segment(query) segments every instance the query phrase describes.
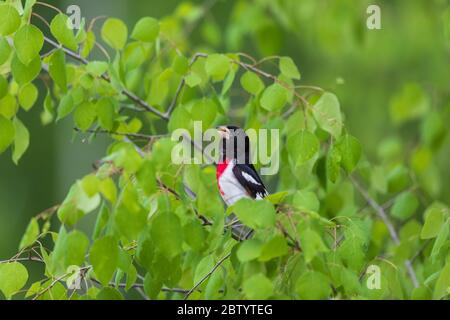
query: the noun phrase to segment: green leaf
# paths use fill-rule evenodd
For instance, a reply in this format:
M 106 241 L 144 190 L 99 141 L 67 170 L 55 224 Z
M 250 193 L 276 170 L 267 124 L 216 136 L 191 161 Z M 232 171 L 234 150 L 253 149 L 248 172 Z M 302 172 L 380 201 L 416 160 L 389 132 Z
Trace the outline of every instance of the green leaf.
M 136 190 L 130 187 L 126 187 L 122 192 L 119 205 L 116 210 L 114 217 L 114 222 L 120 234 L 130 240 L 137 238 L 138 234 L 142 231 L 146 224 L 147 212 L 139 205 Z
M 11 62 L 11 70 L 14 78 L 19 85 L 23 85 L 32 81 L 38 76 L 41 71 L 41 61 L 39 56 L 32 60 L 29 65 L 23 64 L 17 56 L 15 54 Z
M 246 297 L 252 300 L 263 300 L 269 298 L 273 293 L 273 285 L 271 281 L 264 275 L 260 273 L 254 275 L 248 279 L 243 283 L 243 290 Z
M 101 207 L 98 213 L 93 232 L 92 239 L 95 240 L 99 238 L 103 230 L 107 224 L 110 216 L 110 214 L 108 206 L 103 202 Z
M 39 226 L 36 218 L 33 217 L 30 221 L 24 234 L 22 237 L 19 247 L 19 250 L 21 250 L 28 247 L 34 243 L 37 239 L 39 235 Z
M 2 37 L 1 39 L 0 37 L 0 65 L 2 65 L 8 60 L 10 56 L 12 51 L 10 46 L 6 38 Z
M 152 276 L 150 272 L 149 272 L 145 275 L 144 282 L 144 291 L 150 298 L 155 299 L 159 295 L 157 294 L 161 291 L 162 285 L 162 283 L 158 280 L 153 277 Z
M 340 175 L 340 164 L 342 157 L 340 151 L 336 146 L 334 143 L 330 148 L 327 155 L 326 162 L 326 169 L 327 179 L 333 183 L 335 183 L 338 179 Z
M 285 105 L 288 97 L 286 89 L 278 83 L 274 83 L 265 89 L 261 97 L 260 101 L 261 107 L 269 111 L 278 111 L 282 109 Z
M 296 209 L 303 211 L 310 211 L 317 212 L 319 211 L 320 203 L 315 193 L 310 191 L 306 191 L 300 190 L 294 194 L 293 200 L 293 204 Z
M 96 104 L 96 111 L 99 123 L 102 128 L 108 131 L 110 131 L 113 129 L 115 116 L 115 109 L 113 101 L 109 98 L 101 98 Z
M 19 27 L 21 22 L 20 16 L 16 9 L 12 6 L 7 4 L 1 4 L 0 7 L 0 35 L 5 36 L 9 35 L 16 31 Z
M 139 20 L 136 24 L 132 32 L 131 37 L 136 40 L 139 40 L 145 42 L 154 42 L 158 36 L 160 28 L 158 20 L 150 17 L 144 17 Z
M 23 64 L 27 65 L 34 59 L 38 56 L 40 51 L 43 47 L 44 39 L 42 32 L 38 28 L 33 25 L 24 25 L 15 33 L 14 38 L 14 44 L 18 58 L 20 59 Z
M 0 291 L 2 291 L 6 298 L 10 298 L 21 289 L 23 288 L 26 283 L 28 279 L 28 274 L 27 270 L 21 263 L 15 262 L 7 263 L 0 264 Z
M 97 116 L 95 106 L 92 102 L 88 101 L 86 101 L 80 105 L 75 109 L 74 116 L 74 120 L 76 125 L 80 130 L 85 131 L 91 127 Z
M 15 137 L 15 128 L 12 122 L 1 115 L 0 116 L 0 154 L 4 152 L 13 142 Z
M 396 198 L 393 206 L 391 210 L 391 215 L 401 220 L 405 220 L 411 217 L 415 212 L 419 206 L 419 202 L 416 196 L 411 192 L 408 191 L 403 193 Z
M 66 68 L 65 55 L 62 49 L 57 49 L 51 56 L 49 62 L 49 73 L 53 80 L 58 86 L 62 91 L 63 93 L 67 92 L 67 79 Z
M 418 84 L 414 83 L 405 84 L 401 91 L 393 97 L 390 103 L 390 111 L 391 117 L 394 123 L 401 124 L 407 121 L 415 119 L 423 115 L 428 111 L 430 102 L 428 98 L 423 90 Z
M 5 118 L 9 119 L 13 118 L 16 114 L 18 110 L 17 102 L 14 96 L 13 95 L 8 93 L 0 101 L 0 115 L 4 116 Z
M 226 95 L 232 86 L 236 75 L 236 72 L 232 70 L 231 70 L 226 77 L 223 83 L 222 89 L 220 94 L 223 98 Z
M 305 259 L 307 263 L 311 262 L 318 254 L 329 251 L 328 249 L 322 240 L 318 233 L 311 229 L 307 229 L 299 231 L 300 241 L 304 253 Z
M 19 103 L 25 111 L 29 111 L 34 105 L 38 97 L 38 91 L 37 87 L 33 84 L 32 83 L 28 83 L 26 84 L 20 88 L 18 95 L 18 99 Z
M 183 241 L 182 230 L 179 219 L 175 214 L 168 212 L 160 212 L 152 218 L 150 231 L 152 239 L 155 244 L 163 255 L 168 258 L 172 258 L 176 256 L 182 252 L 182 245 Z M 166 236 L 170 233 L 170 237 Z
M 150 195 L 154 193 L 157 189 L 157 183 L 155 171 L 154 167 L 152 162 L 147 160 L 148 161 L 144 161 L 136 175 L 139 185 L 144 191 L 147 195 Z
M 275 223 L 275 217 L 276 213 L 273 206 L 270 202 L 263 200 L 255 200 L 244 198 L 237 202 L 231 207 L 227 210 L 234 212 L 241 221 L 243 223 L 251 228 L 258 228 L 273 227 Z
M 59 104 L 57 112 L 57 117 L 56 121 L 58 121 L 66 117 L 67 116 L 74 110 L 75 106 L 72 96 L 73 95 L 69 93 L 62 97 Z
M 278 257 L 286 255 L 288 252 L 288 246 L 286 241 L 284 237 L 280 235 L 275 235 L 262 246 L 261 253 L 259 257 L 259 261 L 268 261 Z
M 78 266 L 82 266 L 85 260 L 85 255 L 87 251 L 89 245 L 89 241 L 87 237 L 82 231 L 75 230 L 66 235 L 65 243 L 64 266 L 70 266 L 74 265 Z
M 242 76 L 240 79 L 240 82 L 242 86 L 246 91 L 250 93 L 250 94 L 257 95 L 265 88 L 264 83 L 259 77 L 259 76 L 254 73 L 250 71 L 246 71 Z
M 119 248 L 115 239 L 111 236 L 105 236 L 105 237 L 97 239 L 93 244 L 90 250 L 89 259 L 92 264 L 94 272 L 97 278 L 102 284 L 103 286 L 107 286 L 113 275 L 118 265 Z
M 127 272 L 126 285 L 125 290 L 130 290 L 135 283 L 137 279 L 137 271 L 133 264 L 131 264 Z
M 238 258 L 241 262 L 245 262 L 250 261 L 259 257 L 261 253 L 263 245 L 263 244 L 260 240 L 254 239 L 250 239 L 240 244 L 238 249 L 236 253 Z
M 58 13 L 52 20 L 50 25 L 50 29 L 52 34 L 58 41 L 62 45 L 73 51 L 77 51 L 78 45 L 72 29 L 70 28 L 71 24 L 69 19 L 64 13 Z
M 109 287 L 105 287 L 107 288 L 102 288 L 98 293 L 96 297 L 96 300 L 104 300 L 108 301 L 113 300 L 122 300 L 124 299 L 122 295 L 117 289 Z
M 205 69 L 208 75 L 214 79 L 212 80 L 219 81 L 223 80 L 230 69 L 230 62 L 229 58 L 222 54 L 212 54 L 207 57 L 205 65 Z
M 202 279 L 211 271 L 214 266 L 214 259 L 212 255 L 208 255 L 201 260 L 200 261 L 195 269 L 194 278 L 194 283 L 197 283 Z
M 89 174 L 84 177 L 81 181 L 81 187 L 88 197 L 94 197 L 99 191 L 99 185 L 100 183 L 98 177 L 94 174 Z
M 58 210 L 58 217 L 60 220 L 62 222 L 69 225 L 74 225 L 83 215 L 93 211 L 99 206 L 101 198 L 98 194 L 92 197 L 88 197 L 88 196 L 84 191 L 81 185 L 81 181 L 77 181 L 71 188 L 68 194 L 62 204 Z
M 189 62 L 187 58 L 182 55 L 179 55 L 177 54 L 174 59 L 173 63 L 172 64 L 172 69 L 178 74 L 183 76 L 188 72 L 189 68 Z
M 30 136 L 28 130 L 18 118 L 15 118 L 13 122 L 14 123 L 15 133 L 12 158 L 14 163 L 17 165 L 20 159 L 28 148 L 29 144 Z
M 447 222 L 443 224 L 436 239 L 431 252 L 430 256 L 434 259 L 438 256 L 442 248 L 446 243 L 449 239 L 448 235 L 449 237 L 450 228 L 448 220 Z
M 294 134 L 288 137 L 287 142 L 287 148 L 289 153 L 296 163 L 297 164 L 302 164 L 313 158 L 315 154 L 319 151 L 320 144 L 318 138 L 312 133 L 306 130 L 301 130 L 298 134 Z
M 327 299 L 331 293 L 331 289 L 328 278 L 320 272 L 315 271 L 311 271 L 303 274 L 298 280 L 296 284 L 296 290 L 298 295 L 300 299 L 311 300 Z
M 107 71 L 109 67 L 108 63 L 107 63 L 103 61 L 90 61 L 86 66 L 86 70 L 91 74 L 98 77 L 102 75 Z
M 422 228 L 420 235 L 421 239 L 428 239 L 436 237 L 441 229 L 441 228 L 445 221 L 445 217 L 444 210 L 440 205 L 434 204 L 427 209 L 425 213 L 425 222 Z
M 196 73 L 192 71 L 186 76 L 185 81 L 186 79 L 186 83 L 190 88 L 194 87 L 198 85 L 202 82 L 202 78 Z
M 341 134 L 343 124 L 342 121 L 342 116 L 340 110 L 340 106 L 339 102 L 337 98 L 333 93 L 325 92 L 313 106 L 313 114 L 319 126 L 324 130 L 328 132 L 336 138 L 338 138 Z
M 110 177 L 100 181 L 99 189 L 103 196 L 104 197 L 113 204 L 116 202 L 117 196 L 117 189 L 115 183 Z
M 9 84 L 7 80 L 1 75 L 0 76 L 0 99 L 2 99 L 8 92 L 8 86 Z
M 341 156 L 341 163 L 343 167 L 346 171 L 350 173 L 354 169 L 358 163 L 361 157 L 362 149 L 360 142 L 354 137 L 348 134 L 346 134 L 340 138 L 336 144 L 336 148 L 338 148 Z
M 126 43 L 128 35 L 128 31 L 127 27 L 121 20 L 114 18 L 108 18 L 104 23 L 101 30 L 101 35 L 103 39 L 108 45 L 114 49 L 119 50 L 123 49 Z
M 184 238 L 187 244 L 195 251 L 200 251 L 204 249 L 206 245 L 206 242 L 205 242 L 207 234 L 204 228 L 200 222 L 196 220 L 192 221 L 184 226 L 183 229 Z
M 450 291 L 450 262 L 447 262 L 445 266 L 442 270 L 439 275 L 439 277 L 436 282 L 435 288 L 433 294 L 433 299 L 440 299 L 448 295 Z
M 290 57 L 281 57 L 279 61 L 279 67 L 282 74 L 289 78 L 294 79 L 300 80 L 301 75 L 300 74 L 297 67 L 293 61 Z
M 201 121 L 203 128 L 209 128 L 215 120 L 217 113 L 218 108 L 215 102 L 211 99 L 202 98 L 203 99 L 196 101 L 192 107 L 191 112 L 191 121 Z

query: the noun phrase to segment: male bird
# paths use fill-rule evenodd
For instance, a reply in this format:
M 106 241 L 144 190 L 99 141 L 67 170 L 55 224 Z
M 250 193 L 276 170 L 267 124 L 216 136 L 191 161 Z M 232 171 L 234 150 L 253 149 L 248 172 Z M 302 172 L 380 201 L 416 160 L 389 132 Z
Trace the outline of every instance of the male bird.
M 262 199 L 268 195 L 266 188 L 253 165 L 250 161 L 251 157 L 250 148 L 250 141 L 244 130 L 235 126 L 221 126 L 217 128 L 221 139 L 219 145 L 219 160 L 217 165 L 216 174 L 219 191 L 225 203 L 229 206 L 243 198 Z M 237 232 L 240 238 L 247 238 L 252 231 L 238 222 L 233 214 L 230 219 L 232 220 L 232 229 L 234 236 Z

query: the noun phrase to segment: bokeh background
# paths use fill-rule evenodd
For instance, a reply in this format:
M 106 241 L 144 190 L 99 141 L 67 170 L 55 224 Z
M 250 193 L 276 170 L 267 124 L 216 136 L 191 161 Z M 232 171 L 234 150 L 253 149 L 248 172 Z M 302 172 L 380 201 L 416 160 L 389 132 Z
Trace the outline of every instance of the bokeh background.
M 130 29 L 141 16 L 166 17 L 176 14 L 181 15 L 196 6 L 206 11 L 189 24 L 190 31 L 183 36 L 192 48 L 212 48 L 219 51 L 237 51 L 247 53 L 257 58 L 275 55 L 288 55 L 294 59 L 302 73 L 302 80 L 305 85 L 316 85 L 336 93 L 346 117 L 346 122 L 353 135 L 359 138 L 363 145 L 365 154 L 372 162 L 377 163 L 379 154 L 388 143 L 397 144 L 407 163 L 423 130 L 421 122 L 413 117 L 399 119 L 392 110 L 400 103 L 405 108 L 417 108 L 423 115 L 436 113 L 445 127 L 450 121 L 450 2 L 445 0 L 392 0 L 386 1 L 342 0 L 212 0 L 187 2 L 171 0 L 110 0 L 56 1 L 50 2 L 64 11 L 70 5 L 75 4 L 81 7 L 82 16 L 88 20 L 98 16 L 114 16 L 123 19 Z M 9 151 L 0 156 L 0 258 L 8 258 L 14 254 L 30 217 L 62 201 L 72 182 L 92 170 L 92 164 L 104 155 L 108 141 L 101 137 L 89 142 L 74 134 L 70 121 L 43 126 L 40 120 L 42 106 L 36 105 L 22 120 L 31 131 L 31 145 L 17 167 L 11 162 Z M 428 162 L 425 177 L 431 197 L 450 205 L 450 190 L 446 187 L 450 178 L 448 159 L 450 155 L 450 139 L 445 139 L 441 148 Z M 369 30 L 366 26 L 368 4 L 378 4 L 381 9 L 382 30 Z M 40 8 L 39 13 L 50 20 L 54 13 L 47 8 Z

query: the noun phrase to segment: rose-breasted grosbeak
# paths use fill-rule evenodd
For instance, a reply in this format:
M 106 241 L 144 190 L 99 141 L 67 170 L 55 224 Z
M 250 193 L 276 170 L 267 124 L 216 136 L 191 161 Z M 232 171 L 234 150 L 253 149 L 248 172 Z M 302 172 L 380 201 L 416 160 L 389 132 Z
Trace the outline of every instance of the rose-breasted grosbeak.
M 250 161 L 251 157 L 250 148 L 250 141 L 248 137 L 241 128 L 234 126 L 222 126 L 217 128 L 221 138 L 219 148 L 219 159 L 216 170 L 217 181 L 219 190 L 223 200 L 229 206 L 243 198 L 261 199 L 268 195 L 266 188 L 253 165 Z M 234 235 L 238 232 L 241 238 L 246 238 L 251 234 L 251 229 L 247 228 L 238 222 L 233 214 L 228 220 L 231 220 L 232 228 Z

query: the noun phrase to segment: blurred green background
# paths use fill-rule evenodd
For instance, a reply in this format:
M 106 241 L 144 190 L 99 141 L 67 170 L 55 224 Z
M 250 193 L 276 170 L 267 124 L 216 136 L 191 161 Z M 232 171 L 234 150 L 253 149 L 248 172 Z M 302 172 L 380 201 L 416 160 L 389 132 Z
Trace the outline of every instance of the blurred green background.
M 84 1 L 52 1 L 51 3 L 64 11 L 70 5 L 75 4 L 80 6 L 83 17 L 89 20 L 97 16 L 116 16 L 127 22 L 129 29 L 142 16 L 166 17 L 176 13 L 180 15 L 196 6 L 208 10 L 190 25 L 191 31 L 182 36 L 192 49 L 212 48 L 219 51 L 237 51 L 247 53 L 259 59 L 270 55 L 288 55 L 294 59 L 302 73 L 302 80 L 305 85 L 316 85 L 336 93 L 339 98 L 350 130 L 363 144 L 365 153 L 371 162 L 378 163 L 380 150 L 387 143 L 397 143 L 403 156 L 401 161 L 408 163 L 424 130 L 420 121 L 412 117 L 404 117 L 398 110 L 413 108 L 419 109 L 417 118 L 436 113 L 445 127 L 450 119 L 450 9 L 450 2 L 443 0 L 388 1 L 324 0 L 214 0 L 186 2 L 171 0 L 104 0 Z M 41 106 L 35 106 L 22 120 L 31 132 L 31 146 L 17 167 L 13 164 L 8 152 L 0 156 L 0 258 L 8 258 L 16 252 L 21 237 L 31 216 L 61 202 L 73 181 L 89 172 L 93 163 L 104 155 L 108 141 L 100 137 L 90 143 L 73 134 L 70 120 L 56 125 L 42 126 L 40 119 Z M 450 205 L 450 191 L 447 187 L 450 174 L 447 158 L 450 154 L 450 144 L 447 138 L 441 147 L 426 164 L 423 178 L 427 180 L 429 196 Z M 382 30 L 369 30 L 366 26 L 368 4 L 378 4 L 381 9 Z M 55 13 L 41 6 L 39 13 L 49 19 Z M 101 23 L 96 23 L 96 31 L 100 29 Z

